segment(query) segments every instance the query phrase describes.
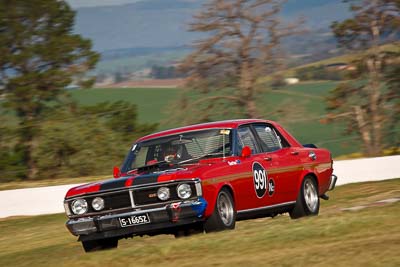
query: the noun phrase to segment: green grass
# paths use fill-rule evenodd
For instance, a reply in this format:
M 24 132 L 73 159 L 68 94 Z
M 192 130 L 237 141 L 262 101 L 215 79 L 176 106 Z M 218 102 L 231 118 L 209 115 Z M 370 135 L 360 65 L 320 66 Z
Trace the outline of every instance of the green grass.
M 120 240 L 119 249 L 85 254 L 80 245 L 64 226 L 66 219 L 64 214 L 3 219 L 0 223 L 0 266 L 178 266 L 336 266 L 400 266 L 400 202 L 378 206 L 372 205 L 375 201 L 400 196 L 400 179 L 385 181 L 345 185 L 337 188 L 330 194 L 331 200 L 322 202 L 320 216 L 294 220 L 290 220 L 288 216 L 279 216 L 273 219 L 265 218 L 238 222 L 236 230 L 204 235 L 198 235 L 179 239 L 166 235 Z M 371 206 L 356 212 L 342 211 L 341 209 L 362 204 Z

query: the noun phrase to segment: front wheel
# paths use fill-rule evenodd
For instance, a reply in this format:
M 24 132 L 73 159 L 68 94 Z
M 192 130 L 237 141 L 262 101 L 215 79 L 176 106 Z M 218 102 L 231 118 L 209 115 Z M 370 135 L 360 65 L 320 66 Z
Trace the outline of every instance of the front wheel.
M 111 238 L 107 239 L 95 240 L 86 241 L 82 241 L 82 245 L 86 253 L 87 252 L 91 252 L 95 251 L 102 250 L 117 248 L 118 244 L 118 239 L 116 238 Z
M 290 215 L 292 219 L 296 219 L 305 216 L 314 215 L 318 215 L 319 211 L 320 203 L 318 192 L 318 188 L 316 182 L 314 178 L 310 176 L 306 176 L 303 181 L 296 202 L 295 206 L 291 212 L 290 210 Z
M 230 229 L 234 229 L 236 221 L 236 212 L 234 202 L 231 193 L 224 187 L 218 194 L 216 203 L 214 209 L 214 211 L 210 218 L 209 217 L 205 223 L 204 228 L 207 233 L 210 232 L 220 231 Z

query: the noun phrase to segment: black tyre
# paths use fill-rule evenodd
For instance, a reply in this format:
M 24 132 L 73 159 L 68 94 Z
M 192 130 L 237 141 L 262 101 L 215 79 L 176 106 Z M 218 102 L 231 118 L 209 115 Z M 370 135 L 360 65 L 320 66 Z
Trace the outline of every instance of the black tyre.
M 290 218 L 295 219 L 302 217 L 312 215 L 318 215 L 319 211 L 320 203 L 318 192 L 318 188 L 316 182 L 314 178 L 310 176 L 306 176 L 303 181 L 296 202 L 295 206 L 291 212 L 290 210 Z
M 108 238 L 110 239 L 94 240 L 86 241 L 82 241 L 82 245 L 86 253 L 87 252 L 91 252 L 95 251 L 102 250 L 117 248 L 118 244 L 118 239 L 116 238 Z
M 204 229 L 207 233 L 212 232 L 226 230 L 235 228 L 236 218 L 236 211 L 233 199 L 231 193 L 227 189 L 223 188 L 218 194 L 216 203 L 214 209 L 214 211 L 210 218 L 208 218 L 204 225 Z
M 203 223 L 197 223 L 187 227 L 180 229 L 174 233 L 175 238 L 178 238 L 190 236 L 204 233 L 204 227 Z

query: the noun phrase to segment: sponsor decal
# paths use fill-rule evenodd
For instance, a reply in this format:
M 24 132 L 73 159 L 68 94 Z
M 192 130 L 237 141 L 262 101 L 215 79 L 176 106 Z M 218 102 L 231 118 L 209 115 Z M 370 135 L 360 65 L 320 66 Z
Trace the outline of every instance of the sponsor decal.
M 155 193 L 152 193 L 148 194 L 148 197 L 151 198 L 156 198 L 157 196 L 157 194 Z
M 228 163 L 228 165 L 232 166 L 240 164 L 242 162 L 240 160 L 236 160 L 234 161 L 230 161 L 226 162 Z
M 252 170 L 253 168 L 253 181 L 256 194 L 258 198 L 262 198 L 266 193 L 267 189 L 267 173 L 263 166 L 259 163 L 258 162 L 254 162 L 253 165 Z
M 274 194 L 275 190 L 275 183 L 273 179 L 271 178 L 269 178 L 268 183 L 268 195 L 271 196 Z
M 229 135 L 230 134 L 230 130 L 226 129 L 222 129 L 224 130 L 220 130 L 220 134 L 223 135 Z

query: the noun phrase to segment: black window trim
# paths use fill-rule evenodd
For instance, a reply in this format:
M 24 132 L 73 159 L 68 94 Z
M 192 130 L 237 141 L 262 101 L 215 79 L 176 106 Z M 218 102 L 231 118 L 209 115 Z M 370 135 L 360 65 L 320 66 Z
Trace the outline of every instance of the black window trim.
M 255 146 L 256 144 L 257 153 L 253 153 L 253 151 L 252 150 L 252 155 L 256 155 L 264 153 L 262 151 L 258 137 L 255 133 L 255 130 L 251 123 L 246 123 L 248 124 L 243 124 L 239 126 L 238 125 L 237 132 L 237 139 L 239 143 L 240 141 L 241 143 L 241 137 L 240 139 L 239 133 L 239 129 L 241 128 L 248 127 L 252 133 L 255 139 Z M 242 145 L 240 142 L 240 144 L 238 143 L 238 145 L 242 146 Z M 239 151 L 238 151 L 239 153 L 241 152 Z

